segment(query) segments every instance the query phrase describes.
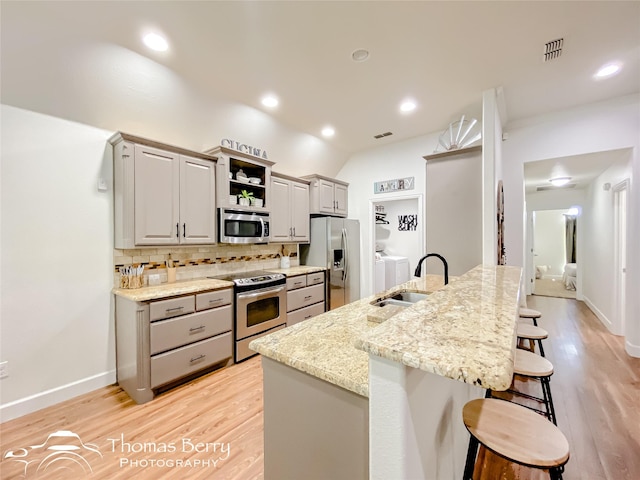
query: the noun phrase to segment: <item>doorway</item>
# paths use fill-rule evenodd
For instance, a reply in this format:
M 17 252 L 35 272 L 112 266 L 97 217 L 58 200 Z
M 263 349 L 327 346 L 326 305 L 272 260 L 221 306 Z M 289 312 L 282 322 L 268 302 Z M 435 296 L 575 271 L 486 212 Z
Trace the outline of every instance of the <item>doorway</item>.
M 577 264 L 576 260 L 577 242 L 577 212 L 570 209 L 556 209 L 552 210 L 539 210 L 532 212 L 532 224 L 533 236 L 532 240 L 534 281 L 532 295 L 575 299 L 577 283 Z
M 378 293 L 386 288 L 381 285 L 386 285 L 386 271 L 387 265 L 379 260 L 383 256 L 408 258 L 408 268 L 404 264 L 403 269 L 408 269 L 409 280 L 412 276 L 418 260 L 424 255 L 424 224 L 423 195 L 401 195 L 370 199 L 371 230 L 370 235 L 372 256 L 369 265 L 371 293 Z M 380 278 L 381 274 L 385 278 Z
M 627 179 L 613 187 L 614 213 L 614 252 L 615 274 L 615 300 L 617 325 L 613 327 L 615 331 L 624 336 L 626 323 L 626 272 L 627 250 L 627 216 L 629 180 Z

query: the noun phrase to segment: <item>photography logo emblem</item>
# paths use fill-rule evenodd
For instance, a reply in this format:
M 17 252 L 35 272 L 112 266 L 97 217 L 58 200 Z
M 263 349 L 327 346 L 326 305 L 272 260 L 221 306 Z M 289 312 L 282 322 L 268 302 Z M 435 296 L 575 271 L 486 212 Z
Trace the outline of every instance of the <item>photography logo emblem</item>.
M 98 458 L 103 458 L 98 448 L 95 444 L 84 443 L 75 432 L 60 430 L 49 435 L 42 445 L 35 445 L 6 452 L 3 457 L 4 461 L 18 462 L 24 466 L 24 478 L 36 478 L 42 474 L 57 471 L 65 474 L 65 478 L 78 478 L 93 473 L 91 462 Z

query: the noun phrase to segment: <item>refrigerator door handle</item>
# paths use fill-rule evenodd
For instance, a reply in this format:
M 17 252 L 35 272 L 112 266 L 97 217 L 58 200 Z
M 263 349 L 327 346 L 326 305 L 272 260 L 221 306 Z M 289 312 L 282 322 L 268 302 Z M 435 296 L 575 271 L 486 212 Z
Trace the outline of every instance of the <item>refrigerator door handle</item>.
M 343 277 L 343 281 L 346 283 L 349 270 L 349 258 L 348 254 L 349 248 L 348 247 L 349 241 L 348 236 L 346 228 L 342 228 L 342 245 L 344 258 Z

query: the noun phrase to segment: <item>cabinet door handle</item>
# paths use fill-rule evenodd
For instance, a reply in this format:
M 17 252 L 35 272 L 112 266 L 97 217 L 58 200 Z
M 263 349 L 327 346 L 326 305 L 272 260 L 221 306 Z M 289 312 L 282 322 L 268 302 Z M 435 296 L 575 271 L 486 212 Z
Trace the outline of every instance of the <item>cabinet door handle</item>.
M 177 223 L 176 226 L 176 237 L 179 238 L 179 223 Z
M 204 359 L 206 356 L 205 354 L 201 354 L 201 355 L 194 357 L 190 359 L 190 363 L 193 363 L 200 360 Z
M 183 223 L 183 237 L 186 238 L 186 223 Z
M 194 327 L 190 328 L 189 331 L 191 332 L 200 331 L 198 330 L 202 330 L 206 327 L 204 325 L 200 325 L 202 326 Z
M 295 227 L 293 227 L 293 235 L 295 238 L 296 234 Z

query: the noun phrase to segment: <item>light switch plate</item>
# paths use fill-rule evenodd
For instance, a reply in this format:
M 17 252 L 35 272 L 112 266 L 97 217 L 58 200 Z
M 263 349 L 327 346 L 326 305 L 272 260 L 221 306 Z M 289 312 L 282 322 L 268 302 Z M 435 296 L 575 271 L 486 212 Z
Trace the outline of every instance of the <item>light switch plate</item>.
M 98 191 L 107 191 L 108 189 L 107 183 L 105 179 L 101 178 L 99 179 L 98 180 L 97 185 Z

